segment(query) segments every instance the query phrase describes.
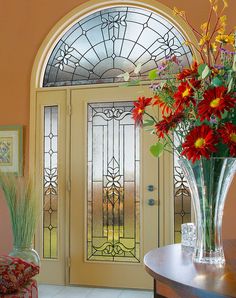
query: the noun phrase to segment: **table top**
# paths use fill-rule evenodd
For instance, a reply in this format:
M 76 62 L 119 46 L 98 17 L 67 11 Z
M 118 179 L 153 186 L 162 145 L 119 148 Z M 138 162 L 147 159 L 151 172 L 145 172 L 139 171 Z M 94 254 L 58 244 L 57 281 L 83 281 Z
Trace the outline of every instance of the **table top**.
M 214 265 L 193 263 L 192 258 L 193 249 L 186 247 L 182 247 L 181 244 L 175 244 L 155 249 L 147 253 L 144 258 L 145 270 L 156 280 L 167 283 L 171 286 L 189 287 L 204 293 L 208 293 L 210 298 L 210 294 L 215 295 L 211 297 L 223 297 L 220 295 L 231 297 L 236 297 L 236 240 L 224 240 L 224 250 L 226 261 L 226 265 Z M 214 294 L 220 294 L 217 296 Z

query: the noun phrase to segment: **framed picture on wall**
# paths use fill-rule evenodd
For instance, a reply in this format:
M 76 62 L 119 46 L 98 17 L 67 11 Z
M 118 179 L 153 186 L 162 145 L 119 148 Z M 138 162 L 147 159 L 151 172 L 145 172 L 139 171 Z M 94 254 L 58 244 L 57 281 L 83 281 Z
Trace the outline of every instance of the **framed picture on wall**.
M 19 125 L 10 126 L 0 126 L 0 170 L 3 172 L 15 173 L 16 175 L 21 176 L 23 175 L 23 126 Z

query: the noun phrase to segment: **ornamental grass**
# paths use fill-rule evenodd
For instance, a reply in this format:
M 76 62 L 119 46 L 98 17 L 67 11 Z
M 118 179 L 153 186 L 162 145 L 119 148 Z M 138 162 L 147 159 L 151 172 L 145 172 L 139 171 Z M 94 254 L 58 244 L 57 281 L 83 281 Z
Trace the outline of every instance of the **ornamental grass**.
M 2 190 L 9 209 L 13 235 L 13 245 L 16 247 L 27 247 L 31 246 L 36 227 L 38 217 L 38 213 L 37 202 L 38 202 L 36 193 L 29 179 L 24 178 L 15 176 L 14 174 L 0 173 L 0 186 Z

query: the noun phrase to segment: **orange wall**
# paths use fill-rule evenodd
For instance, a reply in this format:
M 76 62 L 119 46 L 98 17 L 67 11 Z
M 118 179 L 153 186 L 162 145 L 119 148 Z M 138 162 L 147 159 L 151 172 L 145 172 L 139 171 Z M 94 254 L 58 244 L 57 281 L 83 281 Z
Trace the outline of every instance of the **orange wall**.
M 21 124 L 25 126 L 24 137 L 24 152 L 26 167 L 27 169 L 29 150 L 28 151 L 29 140 L 29 104 L 30 100 L 29 96 L 31 71 L 36 54 L 42 42 L 52 27 L 66 14 L 81 3 L 87 1 L 73 0 L 13 0 L 9 1 L 0 1 L 0 50 L 1 64 L 0 82 L 1 86 L 0 113 L 0 125 Z M 199 0 L 195 1 L 187 0 L 159 0 L 164 4 L 172 8 L 175 6 L 186 11 L 190 19 L 195 26 L 199 26 L 207 17 L 208 0 Z M 11 234 L 8 211 L 1 195 L 0 198 L 0 253 L 7 253 L 11 247 Z M 224 223 L 224 236 L 230 238 L 236 238 L 236 229 L 233 228 L 236 206 L 236 201 L 234 197 L 236 190 L 236 180 L 231 189 L 225 210 Z M 229 9 L 227 10 L 228 20 L 228 24 L 232 27 L 235 23 L 236 0 L 229 0 Z M 125 5 L 125 1 L 121 2 Z

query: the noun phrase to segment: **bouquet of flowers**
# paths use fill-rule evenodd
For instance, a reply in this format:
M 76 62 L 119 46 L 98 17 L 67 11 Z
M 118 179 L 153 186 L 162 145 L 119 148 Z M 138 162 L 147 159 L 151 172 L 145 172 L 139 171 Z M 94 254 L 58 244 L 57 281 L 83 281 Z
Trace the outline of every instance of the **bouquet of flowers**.
M 174 12 L 184 19 L 191 27 L 198 37 L 199 43 L 198 51 L 201 61 L 193 61 L 190 68 L 181 68 L 180 62 L 176 56 L 169 57 L 159 65 L 158 69 L 153 70 L 148 74 L 152 82 L 153 98 L 139 97 L 135 103 L 132 115 L 136 123 L 155 133 L 157 137 L 157 143 L 151 146 L 150 151 L 154 156 L 158 156 L 165 150 L 170 152 L 174 148 L 177 154 L 185 157 L 193 162 L 201 158 L 220 157 L 236 157 L 236 70 L 235 37 L 233 33 L 226 34 L 226 17 L 223 13 L 227 5 L 227 1 L 210 0 L 210 9 L 208 21 L 202 24 L 200 30 L 196 30 L 189 22 L 184 12 L 174 8 Z M 166 77 L 171 73 L 176 75 L 171 78 Z M 186 44 L 192 44 L 188 40 Z M 158 112 L 161 111 L 161 118 Z

